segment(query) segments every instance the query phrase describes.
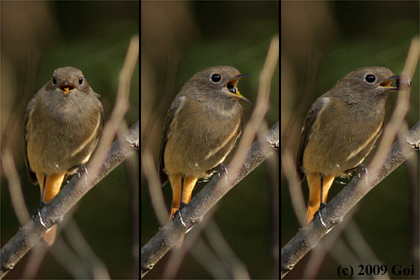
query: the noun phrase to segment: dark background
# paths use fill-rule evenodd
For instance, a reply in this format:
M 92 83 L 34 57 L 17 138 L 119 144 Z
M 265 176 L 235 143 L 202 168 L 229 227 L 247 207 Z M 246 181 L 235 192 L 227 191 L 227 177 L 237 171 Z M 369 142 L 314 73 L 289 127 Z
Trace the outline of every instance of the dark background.
M 53 71 L 58 67 L 71 66 L 81 69 L 92 88 L 101 95 L 101 99 L 105 112 L 105 119 L 108 120 L 115 103 L 119 75 L 131 37 L 139 34 L 139 2 L 133 1 L 76 1 L 72 2 L 12 1 L 1 1 L 1 151 L 11 150 L 20 177 L 25 201 L 30 215 L 36 210 L 40 201 L 40 188 L 30 183 L 23 158 L 23 126 L 26 107 L 32 97 L 52 76 Z M 67 228 L 61 225 L 64 232 L 45 257 L 33 255 L 38 250 L 31 250 L 6 277 L 8 279 L 25 277 L 24 271 L 32 271 L 31 277 L 42 279 L 92 278 L 94 270 L 97 277 L 108 274 L 111 279 L 128 279 L 133 278 L 138 267 L 137 259 L 132 256 L 139 255 L 138 247 L 133 244 L 134 226 L 139 221 L 133 221 L 131 205 L 137 198 L 132 196 L 133 190 L 138 188 L 138 169 L 131 173 L 127 172 L 125 163 L 112 172 L 80 201 L 74 209 L 72 223 Z M 1 246 L 8 242 L 20 226 L 12 207 L 8 184 L 2 172 L 1 183 Z M 139 120 L 139 68 L 137 64 L 131 84 L 130 105 L 126 118 L 129 127 Z M 74 225 L 78 227 L 86 243 L 78 238 Z M 71 241 L 67 235 L 77 239 Z M 35 269 L 29 269 L 29 265 L 34 265 Z M 37 260 L 40 265 L 37 269 Z
M 249 73 L 253 76 L 242 79 L 238 85 L 241 94 L 250 99 L 253 105 L 243 104 L 245 124 L 254 108 L 256 95 L 258 91 L 259 76 L 264 64 L 271 38 L 279 33 L 279 2 L 238 1 L 200 2 L 141 2 L 141 38 L 142 88 L 141 92 L 142 120 L 142 154 L 147 151 L 157 160 L 165 117 L 172 101 L 184 83 L 197 72 L 211 66 L 228 65 L 235 67 L 243 74 Z M 221 235 L 216 238 L 219 242 L 226 242 L 225 251 L 219 250 L 209 236 L 215 237 L 214 232 L 209 232 L 215 225 L 208 225 L 200 237 L 205 242 L 202 248 L 197 241 L 186 255 L 174 258 L 181 263 L 179 269 L 168 263 L 173 251 L 168 253 L 145 278 L 152 279 L 162 279 L 166 269 L 172 268 L 177 272 L 173 277 L 180 279 L 232 278 L 234 273 L 247 272 L 252 279 L 272 279 L 278 269 L 278 248 L 273 245 L 274 226 L 271 205 L 278 197 L 273 195 L 278 187 L 276 183 L 270 184 L 268 179 L 278 174 L 267 174 L 267 167 L 265 163 L 254 171 L 217 203 L 214 218 Z M 154 235 L 160 227 L 155 211 L 151 203 L 148 178 L 150 174 L 144 174 L 142 169 L 141 207 L 141 245 L 144 246 Z M 268 128 L 279 120 L 279 73 L 277 68 L 271 84 L 270 109 L 266 117 Z M 161 188 L 168 209 L 172 196 L 171 186 L 168 184 Z M 193 192 L 193 196 L 200 191 L 204 183 L 199 183 Z M 197 229 L 195 228 L 187 235 L 186 240 Z M 230 163 L 230 157 L 224 163 Z
M 315 99 L 327 91 L 341 78 L 348 73 L 358 68 L 368 66 L 381 66 L 389 68 L 396 74 L 401 74 L 412 38 L 419 33 L 419 2 L 399 1 L 362 1 L 294 2 L 286 1 L 281 3 L 281 42 L 282 64 L 281 68 L 282 134 L 282 152 L 287 151 L 296 156 L 300 134 L 307 111 Z M 352 265 L 356 271 L 359 265 L 387 265 L 390 278 L 418 278 L 418 224 L 418 199 L 418 155 L 412 160 L 416 163 L 415 170 L 409 171 L 406 165 L 400 167 L 363 198 L 355 208 L 353 219 L 345 228 L 338 226 L 323 239 L 316 249 L 306 255 L 287 276 L 288 279 L 316 278 L 321 279 L 338 279 L 337 270 L 340 265 L 345 266 Z M 282 173 L 281 204 L 281 248 L 300 230 L 297 215 L 292 207 L 288 183 Z M 409 128 L 419 121 L 419 70 L 415 71 L 411 93 L 411 108 L 406 118 Z M 395 276 L 390 273 L 390 268 L 395 265 L 411 268 L 414 264 L 415 276 Z M 397 94 L 390 96 L 387 105 L 387 120 L 394 110 Z M 345 185 L 335 182 L 329 194 L 330 201 Z M 303 195 L 307 200 L 308 190 L 306 180 L 302 184 Z M 372 278 L 372 275 L 364 275 L 359 279 Z M 369 157 L 364 162 L 367 166 L 372 158 Z

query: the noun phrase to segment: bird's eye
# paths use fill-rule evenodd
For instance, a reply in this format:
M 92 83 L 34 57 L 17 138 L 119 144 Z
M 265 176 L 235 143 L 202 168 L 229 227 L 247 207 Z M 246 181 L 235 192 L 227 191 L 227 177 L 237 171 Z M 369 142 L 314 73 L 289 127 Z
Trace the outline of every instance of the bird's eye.
M 79 84 L 82 85 L 84 80 L 83 77 L 79 77 Z
M 375 82 L 376 81 L 376 77 L 374 75 L 370 74 L 369 74 L 365 76 L 365 80 L 367 83 L 371 83 L 370 84 Z
M 56 85 L 56 77 L 53 76 L 52 80 L 52 84 L 55 85 Z
M 211 81 L 216 83 L 220 82 L 221 78 L 222 77 L 218 74 L 213 74 L 211 77 Z

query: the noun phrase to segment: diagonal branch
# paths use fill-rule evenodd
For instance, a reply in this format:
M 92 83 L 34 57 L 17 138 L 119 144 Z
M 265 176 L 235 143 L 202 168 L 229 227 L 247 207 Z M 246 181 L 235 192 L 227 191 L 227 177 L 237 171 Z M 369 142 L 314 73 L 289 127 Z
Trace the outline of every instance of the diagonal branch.
M 334 226 L 342 221 L 345 214 L 351 210 L 356 204 L 360 200 L 391 172 L 413 155 L 415 150 L 419 151 L 420 141 L 420 123 L 418 123 L 409 131 L 405 135 L 400 137 L 407 130 L 404 118 L 409 109 L 409 105 L 410 91 L 408 85 L 403 85 L 399 92 L 397 104 L 392 116 L 385 129 L 376 153 L 367 171 L 359 167 L 359 176 L 355 176 L 351 182 L 326 206 L 319 211 L 321 215 L 315 215 L 314 220 L 297 233 L 294 238 L 287 243 L 283 248 L 281 254 L 281 270 L 282 278 L 305 256 L 308 251 L 315 247 L 322 237 L 326 235 Z M 414 36 L 412 40 L 403 71 L 403 74 L 408 77 L 412 77 L 416 68 L 420 54 L 420 41 L 418 36 Z M 393 140 L 396 134 L 399 140 L 390 147 Z M 290 181 L 296 185 L 296 178 Z M 287 155 L 283 156 L 287 161 Z M 296 176 L 290 175 L 291 179 Z
M 79 200 L 108 174 L 138 149 L 139 145 L 139 121 L 120 137 L 120 141 L 116 140 L 108 150 L 106 159 L 101 166 L 99 172 L 96 176 L 91 176 L 88 172 L 84 172 L 81 176 L 74 176 L 70 182 L 66 185 L 54 199 L 40 210 L 40 214 L 45 227 L 40 223 L 39 214 L 34 220 L 32 219 L 18 231 L 12 239 L 2 248 L 0 253 L 1 273 L 0 278 L 3 278 L 16 264 L 38 241 L 45 233 L 47 229 L 62 218 Z M 90 171 L 90 163 L 86 169 Z
M 343 190 L 329 203 L 321 210 L 322 222 L 319 215 L 315 215 L 314 220 L 303 228 L 282 248 L 281 255 L 281 262 L 282 278 L 313 248 L 317 245 L 320 240 L 337 224 L 341 222 L 344 216 L 370 191 L 381 181 L 394 170 L 414 154 L 417 149 L 418 152 L 420 145 L 420 121 L 412 128 L 404 138 L 407 141 L 401 146 L 399 141 L 394 143 L 384 164 L 380 172 L 372 178 L 369 178 L 369 185 L 367 182 L 366 174 L 362 176 L 355 176 L 351 182 L 345 186 Z
M 279 125 L 277 122 L 268 132 L 262 136 L 260 141 L 256 141 L 246 153 L 247 157 L 240 170 L 236 175 L 230 175 L 231 166 L 228 166 L 227 176 L 233 177 L 228 180 L 228 185 L 225 176 L 215 176 L 198 194 L 194 196 L 190 203 L 180 210 L 180 214 L 175 215 L 174 219 L 169 222 L 157 232 L 155 236 L 141 249 L 141 274 L 143 278 L 154 266 L 175 244 L 193 225 L 201 221 L 206 213 L 229 191 L 247 175 L 275 152 L 279 147 Z M 181 222 L 180 215 L 183 217 Z
M 62 220 L 63 216 L 90 190 L 109 173 L 125 160 L 139 148 L 139 121 L 122 136 L 118 135 L 118 139 L 110 145 L 116 133 L 125 125 L 124 116 L 129 107 L 128 99 L 130 91 L 130 83 L 137 60 L 139 52 L 139 37 L 135 35 L 131 38 L 125 61 L 120 73 L 119 80 L 119 85 L 115 107 L 110 118 L 105 126 L 103 134 L 94 155 L 90 161 L 86 169 L 88 172 L 79 169 L 79 176 L 74 176 L 68 185 L 62 188 L 59 194 L 55 197 L 46 205 L 38 210 L 35 216 L 26 225 L 22 226 L 12 239 L 1 249 L 0 256 L 1 272 L 0 279 L 4 277 L 15 265 L 38 241 L 52 225 Z

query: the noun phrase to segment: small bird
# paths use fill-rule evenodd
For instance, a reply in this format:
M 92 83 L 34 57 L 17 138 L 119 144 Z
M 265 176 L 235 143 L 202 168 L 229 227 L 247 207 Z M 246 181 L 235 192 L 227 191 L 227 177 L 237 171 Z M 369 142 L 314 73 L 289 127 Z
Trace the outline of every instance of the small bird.
M 25 159 L 30 179 L 33 184 L 39 183 L 41 190 L 41 206 L 47 203 L 57 195 L 65 178 L 77 171 L 79 164 L 84 164 L 88 161 L 98 142 L 103 129 L 103 111 L 102 104 L 98 99 L 99 95 L 90 87 L 81 70 L 71 67 L 63 67 L 55 70 L 52 77 L 38 92 L 29 103 L 27 108 L 24 129 L 25 151 Z M 55 240 L 57 225 L 53 225 L 46 233 L 43 238 L 48 245 L 52 245 Z
M 308 113 L 302 130 L 297 158 L 297 170 L 302 179 L 306 175 L 309 188 L 309 195 L 308 206 L 305 224 L 309 223 L 315 214 L 321 206 L 321 202 L 326 203 L 328 192 L 335 178 L 339 176 L 345 176 L 356 168 L 370 152 L 382 131 L 384 121 L 386 100 L 390 92 L 399 89 L 399 83 L 403 82 L 411 85 L 410 79 L 404 76 L 395 76 L 391 70 L 383 67 L 364 67 L 351 72 L 341 79 L 327 92 L 318 98 L 312 105 Z M 396 80 L 396 86 L 391 86 L 391 82 Z
M 170 220 L 182 204 L 190 202 L 193 190 L 198 179 L 209 177 L 217 166 L 222 163 L 235 144 L 242 131 L 242 107 L 238 100 L 249 101 L 239 93 L 237 86 L 238 80 L 250 75 L 241 75 L 239 71 L 233 67 L 227 66 L 218 66 L 204 69 L 196 74 L 189 80 L 185 84 L 175 98 L 167 114 L 161 144 L 159 159 L 159 173 L 162 186 L 169 180 L 172 188 L 173 196 Z M 181 246 L 183 238 L 177 243 L 177 247 Z

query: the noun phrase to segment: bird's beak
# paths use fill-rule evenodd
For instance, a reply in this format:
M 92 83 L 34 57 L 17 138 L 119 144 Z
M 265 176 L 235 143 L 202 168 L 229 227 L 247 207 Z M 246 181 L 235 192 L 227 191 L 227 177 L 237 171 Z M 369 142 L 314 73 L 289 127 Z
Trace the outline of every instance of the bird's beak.
M 67 94 L 75 88 L 75 86 L 71 84 L 65 83 L 61 85 L 60 84 L 59 89 L 65 94 Z
M 387 79 L 381 83 L 380 82 L 380 86 L 386 89 L 398 90 L 398 86 L 396 84 L 395 88 L 394 86 L 391 86 L 391 82 L 395 80 L 399 81 L 397 80 L 401 77 L 399 76 L 393 76 L 388 79 Z
M 227 87 L 230 93 L 236 98 L 243 100 L 248 103 L 251 104 L 252 104 L 249 100 L 242 95 L 240 93 L 237 87 L 237 85 L 238 81 L 245 77 L 252 75 L 250 74 L 242 74 L 244 75 L 239 75 L 230 80 L 227 84 Z

